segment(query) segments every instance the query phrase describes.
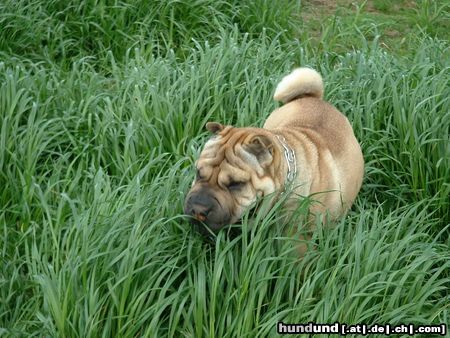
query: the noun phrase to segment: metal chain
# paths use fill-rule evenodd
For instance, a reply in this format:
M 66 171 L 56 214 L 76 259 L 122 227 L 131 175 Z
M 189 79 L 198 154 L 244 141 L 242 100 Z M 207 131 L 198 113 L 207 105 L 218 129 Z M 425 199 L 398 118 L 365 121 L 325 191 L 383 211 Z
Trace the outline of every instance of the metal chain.
M 284 153 L 288 168 L 287 179 L 287 183 L 291 183 L 295 178 L 297 173 L 296 158 L 294 150 L 288 145 L 284 137 L 280 135 L 276 135 L 276 136 L 280 142 L 284 149 Z

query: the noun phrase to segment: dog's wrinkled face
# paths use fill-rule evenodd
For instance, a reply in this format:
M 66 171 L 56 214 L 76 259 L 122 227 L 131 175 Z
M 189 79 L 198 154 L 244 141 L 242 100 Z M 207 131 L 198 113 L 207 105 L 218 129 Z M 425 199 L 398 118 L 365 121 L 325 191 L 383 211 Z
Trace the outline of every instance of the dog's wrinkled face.
M 275 151 L 272 138 L 262 130 L 257 128 L 234 128 L 230 126 L 225 127 L 219 123 L 211 122 L 206 125 L 207 129 L 217 134 L 206 143 L 196 164 L 196 178 L 191 189 L 188 194 L 185 203 L 185 213 L 191 216 L 194 223 L 204 222 L 215 233 L 225 225 L 232 224 L 239 220 L 244 212 L 260 197 L 274 192 L 280 184 L 276 178 L 276 172 L 279 166 L 273 164 L 279 161 L 279 154 Z M 196 228 L 205 235 L 209 232 L 202 225 Z

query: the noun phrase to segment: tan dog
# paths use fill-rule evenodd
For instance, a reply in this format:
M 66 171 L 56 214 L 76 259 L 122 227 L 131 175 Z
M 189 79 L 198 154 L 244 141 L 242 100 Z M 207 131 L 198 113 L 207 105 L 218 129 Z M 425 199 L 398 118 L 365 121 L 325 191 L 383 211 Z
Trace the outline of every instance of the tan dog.
M 347 118 L 331 105 L 322 100 L 323 92 L 322 78 L 315 70 L 300 67 L 284 78 L 278 85 L 273 99 L 283 102 L 283 106 L 273 111 L 266 121 L 263 128 L 237 128 L 230 126 L 224 126 L 215 122 L 207 123 L 206 128 L 217 135 L 206 143 L 197 163 L 197 177 L 186 199 L 185 213 L 206 224 L 215 233 L 225 225 L 237 222 L 245 211 L 261 197 L 284 190 L 287 183 L 293 185 L 293 197 L 288 202 L 288 207 L 295 208 L 300 197 L 315 194 L 314 199 L 319 201 L 310 208 L 311 215 L 328 214 L 334 218 L 343 215 L 352 204 L 361 186 L 364 168 L 362 152 Z M 203 227 L 199 227 L 200 232 L 207 233 Z

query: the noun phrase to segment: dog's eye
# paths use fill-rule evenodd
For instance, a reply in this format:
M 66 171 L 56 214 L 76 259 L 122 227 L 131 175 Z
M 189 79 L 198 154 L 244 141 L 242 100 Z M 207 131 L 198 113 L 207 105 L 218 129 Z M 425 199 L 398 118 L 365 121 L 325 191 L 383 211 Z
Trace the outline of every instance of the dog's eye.
M 245 184 L 245 182 L 232 181 L 226 185 L 228 189 L 231 189 L 236 190 L 242 188 Z
M 196 173 L 196 180 L 198 180 L 202 179 L 202 177 L 199 170 L 197 168 Z

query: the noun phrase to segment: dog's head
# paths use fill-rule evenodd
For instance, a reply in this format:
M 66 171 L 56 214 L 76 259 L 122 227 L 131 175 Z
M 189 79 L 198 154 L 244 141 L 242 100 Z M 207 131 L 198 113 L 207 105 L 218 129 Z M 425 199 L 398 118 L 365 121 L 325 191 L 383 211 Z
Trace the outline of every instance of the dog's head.
M 223 226 L 237 222 L 245 211 L 256 202 L 258 198 L 274 192 L 280 187 L 280 153 L 275 149 L 273 136 L 263 129 L 255 128 L 236 128 L 229 126 L 225 126 L 215 122 L 210 122 L 205 126 L 209 131 L 215 134 L 205 145 L 196 164 L 196 178 L 187 196 L 185 203 L 185 214 L 189 215 L 194 223 L 204 222 L 214 233 L 220 230 Z M 198 230 L 203 233 L 209 232 L 204 227 L 198 226 Z

